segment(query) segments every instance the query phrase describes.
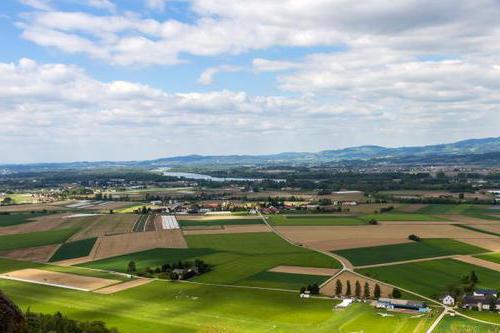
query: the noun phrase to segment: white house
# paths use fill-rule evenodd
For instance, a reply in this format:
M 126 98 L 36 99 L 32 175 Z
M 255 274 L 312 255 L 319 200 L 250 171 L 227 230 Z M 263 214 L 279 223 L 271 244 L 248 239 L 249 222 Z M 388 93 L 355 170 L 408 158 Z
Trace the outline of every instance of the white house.
M 453 306 L 455 302 L 455 299 L 450 295 L 446 295 L 441 298 L 441 301 L 444 306 L 445 305 L 449 306 Z

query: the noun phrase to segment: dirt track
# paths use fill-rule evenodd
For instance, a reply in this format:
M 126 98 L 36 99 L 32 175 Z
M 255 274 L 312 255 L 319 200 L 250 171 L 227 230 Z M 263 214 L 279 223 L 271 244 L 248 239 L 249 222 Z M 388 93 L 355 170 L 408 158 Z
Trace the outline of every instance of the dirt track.
M 52 285 L 83 290 L 92 290 L 105 287 L 114 284 L 118 283 L 121 281 L 79 275 L 59 272 L 48 271 L 37 269 L 25 269 L 11 272 L 0 275 L 1 276 L 17 280 L 35 283 Z
M 156 248 L 187 248 L 187 245 L 180 230 L 163 230 L 165 231 L 147 232 L 140 232 L 123 234 L 101 237 L 98 240 L 99 244 L 94 245 L 94 250 L 93 259 L 99 259 L 121 255 Z
M 297 226 L 275 227 L 278 231 L 284 234 L 287 238 L 314 248 L 327 251 L 351 248 L 400 243 L 409 242 L 408 235 L 415 234 L 423 238 L 450 238 L 483 247 L 492 251 L 500 247 L 500 237 L 477 232 L 447 224 L 421 225 L 388 225 L 383 224 L 375 226 L 311 226 L 307 227 L 301 226 Z
M 268 271 L 271 272 L 285 273 L 298 274 L 311 275 L 326 276 L 332 276 L 340 270 L 336 269 L 322 268 L 313 267 L 291 266 L 281 265 L 273 268 Z
M 465 255 L 463 256 L 458 256 L 454 258 L 454 259 L 467 263 L 475 265 L 493 270 L 498 271 L 500 272 L 500 264 L 493 262 L 477 258 L 470 256 Z
M 262 224 L 253 224 L 251 225 L 226 225 L 221 228 L 215 229 L 211 228 L 207 229 L 195 229 L 183 230 L 184 235 L 208 234 L 229 234 L 244 233 L 267 232 L 272 232 L 266 225 Z

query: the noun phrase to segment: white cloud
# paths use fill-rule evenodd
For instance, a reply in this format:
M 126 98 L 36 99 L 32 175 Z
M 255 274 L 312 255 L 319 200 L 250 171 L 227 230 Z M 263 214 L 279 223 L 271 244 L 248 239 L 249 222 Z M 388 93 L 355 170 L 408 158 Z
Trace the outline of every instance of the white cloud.
M 44 31 L 61 34 L 75 35 L 92 45 L 92 49 L 102 49 L 104 55 L 100 56 L 83 48 L 75 47 L 70 51 L 85 53 L 112 63 L 124 65 L 135 64 L 174 64 L 182 61 L 179 55 L 183 53 L 201 56 L 213 56 L 223 54 L 237 54 L 256 49 L 264 49 L 277 46 L 307 47 L 314 46 L 345 46 L 347 53 L 351 47 L 384 48 L 395 51 L 409 51 L 417 55 L 449 53 L 464 54 L 480 54 L 492 57 L 499 56 L 498 39 L 500 35 L 499 23 L 500 7 L 495 0 L 456 0 L 431 1 L 403 0 L 396 4 L 379 0 L 365 1 L 354 4 L 345 0 L 315 0 L 306 2 L 298 0 L 269 1 L 265 0 L 232 1 L 212 0 L 192 0 L 191 8 L 194 21 L 187 23 L 172 19 L 162 21 L 142 17 L 138 14 L 128 13 L 123 15 L 97 16 L 83 13 L 65 12 L 47 12 L 30 15 L 23 23 L 24 37 L 38 44 L 47 45 L 43 38 L 31 31 Z M 55 41 L 51 46 L 67 51 L 68 47 Z M 163 7 L 164 1 L 153 1 L 149 5 Z
M 265 59 L 261 58 L 257 58 L 252 60 L 252 65 L 253 69 L 258 72 L 275 72 L 288 70 L 296 68 L 300 65 L 295 62 L 286 61 L 272 60 Z
M 201 73 L 199 79 L 198 78 L 198 83 L 204 85 L 208 85 L 212 84 L 214 80 L 214 76 L 218 73 L 223 72 L 235 72 L 240 71 L 243 69 L 242 68 L 238 66 L 226 65 L 222 65 L 220 66 L 212 67 L 208 68 Z
M 102 82 L 94 79 L 78 66 L 58 64 L 40 64 L 30 59 L 21 59 L 16 63 L 0 63 L 0 154 L 5 157 L 3 162 L 64 159 L 140 159 L 191 153 L 221 154 L 234 153 L 260 153 L 295 150 L 315 150 L 367 143 L 400 145 L 454 140 L 470 136 L 487 136 L 497 134 L 500 123 L 497 109 L 500 73 L 493 71 L 483 78 L 470 74 L 481 69 L 454 62 L 428 66 L 444 66 L 439 71 L 441 76 L 468 75 L 472 85 L 462 88 L 474 90 L 467 99 L 454 103 L 455 90 L 441 91 L 437 82 L 435 101 L 427 98 L 414 102 L 422 97 L 418 91 L 406 97 L 397 89 L 387 98 L 369 84 L 371 78 L 359 79 L 360 90 L 345 90 L 352 98 L 346 98 L 339 93 L 331 98 L 326 94 L 320 100 L 313 94 L 300 97 L 264 96 L 252 96 L 244 92 L 224 90 L 219 91 L 178 93 L 157 89 L 148 85 L 125 81 Z M 404 82 L 414 89 L 418 88 L 419 76 L 429 76 L 430 68 L 412 68 L 410 63 L 400 70 L 408 73 Z M 347 81 L 330 89 L 339 91 L 339 87 L 348 86 L 354 83 Z M 385 87 L 382 81 L 381 89 L 392 90 L 393 86 Z M 11 147 L 24 147 L 14 151 Z M 314 60 L 321 61 L 318 55 Z

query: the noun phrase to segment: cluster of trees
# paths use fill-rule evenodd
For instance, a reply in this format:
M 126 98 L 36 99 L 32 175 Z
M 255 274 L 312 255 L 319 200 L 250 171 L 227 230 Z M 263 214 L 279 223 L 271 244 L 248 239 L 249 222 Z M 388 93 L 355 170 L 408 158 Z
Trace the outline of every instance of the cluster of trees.
M 447 288 L 447 293 L 454 297 L 455 299 L 459 299 L 465 294 L 471 293 L 479 282 L 479 278 L 475 272 L 476 271 L 471 271 L 470 273 L 464 276 L 460 279 L 460 283 L 449 285 Z M 434 297 L 436 297 L 439 295 L 435 294 Z
M 318 295 L 320 291 L 320 290 L 319 286 L 315 283 L 311 284 L 310 284 L 306 287 L 301 287 L 300 291 L 300 295 L 301 294 L 305 293 L 305 291 L 310 291 L 308 292 L 312 295 Z
M 335 289 L 335 294 L 338 296 L 342 295 L 349 296 L 354 296 L 357 298 L 363 298 L 367 299 L 372 297 L 378 299 L 381 295 L 381 289 L 379 284 L 375 284 L 373 290 L 373 294 L 368 282 L 366 281 L 362 289 L 361 283 L 357 280 L 356 280 L 354 288 L 354 293 L 352 289 L 351 282 L 347 279 L 345 289 L 341 280 L 337 279 Z M 401 298 L 402 295 L 400 289 L 394 288 L 392 292 L 392 298 Z
M 200 275 L 211 271 L 210 265 L 199 259 L 194 260 L 194 262 L 188 261 L 180 261 L 176 263 L 171 264 L 167 263 L 161 265 L 155 268 L 147 267 L 142 271 L 138 271 L 136 265 L 135 261 L 130 261 L 128 264 L 127 271 L 128 273 L 145 277 L 156 277 L 166 279 L 175 280 L 184 279 L 188 279 L 196 275 Z M 181 275 L 173 270 L 182 270 L 183 272 Z
M 414 234 L 412 234 L 408 236 L 408 239 L 413 241 L 420 242 L 421 240 L 422 239 L 418 236 Z

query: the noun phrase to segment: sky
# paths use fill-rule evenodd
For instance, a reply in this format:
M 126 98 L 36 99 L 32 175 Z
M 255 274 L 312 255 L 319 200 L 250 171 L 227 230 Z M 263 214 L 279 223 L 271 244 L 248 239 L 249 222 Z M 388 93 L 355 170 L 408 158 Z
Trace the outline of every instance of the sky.
M 396 1 L 304 0 L 143 0 L 1 0 L 0 8 L 0 164 L 14 163 L 111 160 L 139 160 L 190 154 L 264 154 L 291 151 L 316 151 L 362 145 L 405 146 L 442 143 L 471 138 L 500 136 L 500 0 L 400 0 Z

